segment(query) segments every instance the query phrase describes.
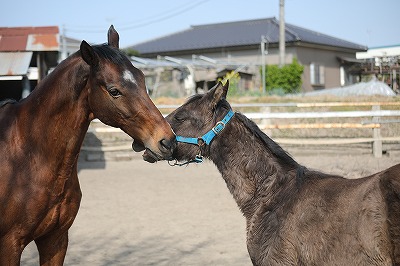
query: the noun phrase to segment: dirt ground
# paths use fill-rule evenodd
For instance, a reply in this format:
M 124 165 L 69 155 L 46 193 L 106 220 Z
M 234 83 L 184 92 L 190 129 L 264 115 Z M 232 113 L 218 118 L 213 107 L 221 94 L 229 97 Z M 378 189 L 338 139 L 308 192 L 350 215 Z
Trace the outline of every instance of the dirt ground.
M 245 221 L 214 165 L 210 162 L 186 167 L 171 167 L 165 162 L 149 164 L 141 160 L 140 155 L 129 161 L 111 161 L 89 162 L 82 160 L 79 165 L 79 174 L 83 196 L 80 211 L 70 231 L 70 240 L 65 265 L 232 265 L 251 265 L 246 248 Z M 350 178 L 361 177 L 385 169 L 400 162 L 399 147 L 378 159 L 373 157 L 368 149 L 350 149 L 345 146 L 327 150 L 316 147 L 307 149 L 288 147 L 289 151 L 297 161 L 310 168 L 344 175 Z M 34 245 L 30 244 L 24 251 L 21 265 L 38 265 L 38 255 Z

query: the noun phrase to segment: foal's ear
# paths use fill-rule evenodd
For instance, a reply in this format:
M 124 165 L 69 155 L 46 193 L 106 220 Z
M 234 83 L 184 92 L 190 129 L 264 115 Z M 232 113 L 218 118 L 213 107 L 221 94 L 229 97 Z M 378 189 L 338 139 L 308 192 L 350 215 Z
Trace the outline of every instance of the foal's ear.
M 221 85 L 223 84 L 220 82 L 210 91 L 212 97 L 211 100 L 212 106 L 215 107 L 218 103 L 220 101 L 223 99 L 226 99 L 226 96 L 228 91 L 229 85 L 229 81 L 227 81 L 225 85 Z
M 84 61 L 89 65 L 93 67 L 98 65 L 98 60 L 99 60 L 96 54 L 93 49 L 87 42 L 83 40 L 81 43 L 80 48 L 81 55 Z
M 113 25 L 111 25 L 108 31 L 108 45 L 113 47 L 119 49 L 119 35 L 117 31 L 115 29 Z

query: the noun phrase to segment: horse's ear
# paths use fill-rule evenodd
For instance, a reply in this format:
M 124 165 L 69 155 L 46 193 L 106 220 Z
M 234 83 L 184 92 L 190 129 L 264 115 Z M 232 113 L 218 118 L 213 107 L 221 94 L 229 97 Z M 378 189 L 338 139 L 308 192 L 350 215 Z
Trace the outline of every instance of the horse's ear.
M 211 101 L 212 105 L 215 106 L 219 103 L 218 102 L 222 100 L 222 99 L 226 99 L 226 96 L 228 91 L 229 85 L 229 81 L 227 81 L 225 85 L 221 85 L 223 84 L 220 82 L 209 92 L 211 95 L 212 96 Z
M 113 25 L 111 25 L 108 31 L 108 45 L 113 47 L 119 49 L 119 35 L 117 31 L 115 29 Z
M 85 41 L 84 40 L 81 42 L 80 49 L 81 55 L 84 61 L 89 65 L 93 67 L 98 65 L 98 60 L 99 60 L 95 52 L 91 46 Z

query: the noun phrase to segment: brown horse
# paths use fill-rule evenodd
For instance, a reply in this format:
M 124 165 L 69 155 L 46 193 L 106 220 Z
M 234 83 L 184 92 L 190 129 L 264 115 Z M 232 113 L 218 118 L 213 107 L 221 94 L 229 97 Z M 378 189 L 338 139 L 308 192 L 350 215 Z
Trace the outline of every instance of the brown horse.
M 229 87 L 219 84 L 206 94 L 194 96 L 172 113 L 167 118 L 177 136 L 178 145 L 173 155 L 180 161 L 198 161 L 202 155 L 212 160 L 219 170 L 235 200 L 247 220 L 247 246 L 253 265 L 400 265 L 400 164 L 370 176 L 354 180 L 310 170 L 300 165 L 277 144 L 268 137 L 250 120 L 240 113 L 233 113 L 229 104 L 225 99 Z M 145 152 L 144 159 L 152 161 Z
M 152 157 L 159 159 L 169 158 L 176 143 L 174 135 L 169 125 L 147 95 L 143 73 L 134 67 L 126 56 L 118 49 L 119 35 L 111 25 L 108 34 L 108 45 L 91 46 L 83 40 L 78 52 L 72 55 L 57 66 L 52 73 L 40 82 L 28 98 L 16 103 L 5 102 L 0 110 L 0 265 L 19 265 L 22 251 L 27 244 L 34 240 L 38 248 L 41 265 L 63 265 L 68 243 L 68 231 L 77 214 L 81 198 L 81 192 L 77 175 L 77 161 L 81 146 L 91 120 L 97 118 L 106 124 L 120 128 L 134 139 L 135 145 L 144 146 Z

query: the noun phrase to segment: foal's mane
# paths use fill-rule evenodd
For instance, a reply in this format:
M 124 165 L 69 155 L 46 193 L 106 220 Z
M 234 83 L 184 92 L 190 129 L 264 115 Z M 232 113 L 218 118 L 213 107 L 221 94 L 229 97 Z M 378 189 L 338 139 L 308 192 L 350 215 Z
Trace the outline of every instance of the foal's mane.
M 288 153 L 275 142 L 271 139 L 251 120 L 242 114 L 236 111 L 235 116 L 236 118 L 243 123 L 244 126 L 250 130 L 250 132 L 259 138 L 268 150 L 272 152 L 274 156 L 275 156 L 283 163 L 289 166 L 297 168 L 299 165 Z
M 190 104 L 188 103 L 194 102 L 203 97 L 203 94 L 195 94 L 189 97 L 188 98 L 185 103 L 186 104 Z
M 298 168 L 300 172 L 302 172 L 304 167 L 302 167 L 282 148 L 275 142 L 271 139 L 263 132 L 261 130 L 254 122 L 239 112 L 235 112 L 235 116 L 245 127 L 249 129 L 250 132 L 259 138 L 267 149 L 282 163 L 286 165 L 294 168 Z M 231 108 L 230 104 L 225 99 L 221 99 L 223 100 L 219 101 L 216 107 L 216 112 L 226 112 L 223 110 L 230 110 Z M 203 97 L 201 94 L 196 94 L 189 98 L 186 103 L 194 102 Z M 299 175 L 303 175 L 303 173 L 297 173 Z

